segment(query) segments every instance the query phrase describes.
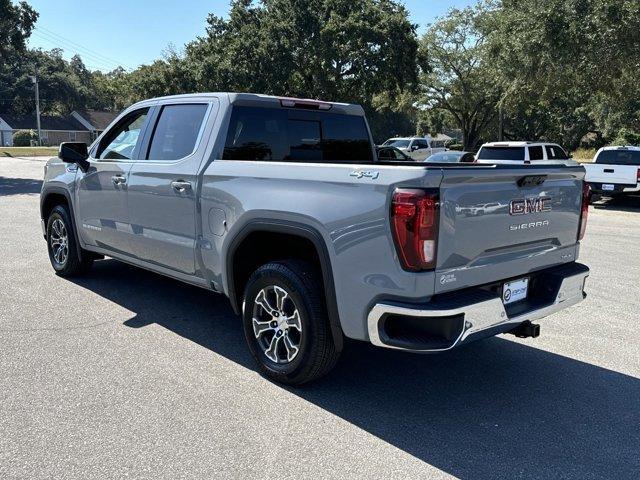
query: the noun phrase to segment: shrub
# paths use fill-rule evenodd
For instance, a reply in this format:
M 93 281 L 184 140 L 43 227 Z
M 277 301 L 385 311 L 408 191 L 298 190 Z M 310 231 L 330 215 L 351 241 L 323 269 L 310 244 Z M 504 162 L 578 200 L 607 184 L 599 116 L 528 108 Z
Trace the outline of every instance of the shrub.
M 640 133 L 629 130 L 623 127 L 618 133 L 615 139 L 610 143 L 613 145 L 640 145 Z
M 451 143 L 453 144 L 448 144 L 447 147 L 449 150 L 453 150 L 462 151 L 463 149 L 463 144 L 459 143 Z
M 574 160 L 581 162 L 589 162 L 593 161 L 593 159 L 597 150 L 594 148 L 577 148 L 572 154 Z
M 37 133 L 33 130 L 19 130 L 13 134 L 13 145 L 19 147 L 31 146 L 30 145 L 31 140 L 37 140 L 38 138 Z

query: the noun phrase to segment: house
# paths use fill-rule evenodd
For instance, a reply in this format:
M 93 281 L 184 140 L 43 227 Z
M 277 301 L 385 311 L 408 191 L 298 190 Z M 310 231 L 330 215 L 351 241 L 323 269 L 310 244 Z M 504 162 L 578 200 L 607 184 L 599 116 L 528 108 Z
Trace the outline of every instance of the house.
M 80 111 L 75 111 L 70 114 L 73 117 L 88 129 L 91 135 L 91 139 L 94 140 L 101 134 L 116 117 L 117 113 L 95 110 L 84 110 Z
M 116 113 L 90 110 L 85 112 L 75 111 L 70 115 L 62 116 L 55 116 L 41 115 L 40 119 L 41 127 L 41 145 L 54 146 L 67 141 L 73 141 L 91 143 L 117 115 Z M 0 113 L 0 146 L 13 146 L 13 133 L 22 130 L 32 130 L 37 131 L 36 115 L 21 115 Z

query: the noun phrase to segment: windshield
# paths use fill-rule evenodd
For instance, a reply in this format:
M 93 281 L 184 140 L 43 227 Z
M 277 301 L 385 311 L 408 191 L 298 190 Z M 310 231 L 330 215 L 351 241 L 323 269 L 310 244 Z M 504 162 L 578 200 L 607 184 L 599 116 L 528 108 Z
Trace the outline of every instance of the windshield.
M 597 164 L 626 165 L 640 166 L 640 151 L 626 150 L 621 149 L 619 150 L 605 150 L 600 153 L 596 159 Z
M 407 148 L 409 145 L 410 141 L 405 139 L 390 139 L 386 141 L 385 141 L 383 145 L 386 146 L 392 146 L 398 148 Z
M 488 147 L 482 147 L 478 154 L 478 159 L 495 160 L 517 160 L 524 161 L 525 157 L 525 151 L 524 147 L 496 147 L 490 146 Z

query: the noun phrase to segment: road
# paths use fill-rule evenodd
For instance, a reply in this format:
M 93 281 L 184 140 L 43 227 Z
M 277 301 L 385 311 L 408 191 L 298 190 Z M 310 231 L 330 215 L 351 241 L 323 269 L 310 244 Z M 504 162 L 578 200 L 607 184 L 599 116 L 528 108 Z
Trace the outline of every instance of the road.
M 640 199 L 602 203 L 592 208 L 580 259 L 593 269 L 587 284 L 588 298 L 582 304 L 541 321 L 541 337 L 523 340 L 504 335 L 442 355 L 422 356 L 380 349 L 358 342 L 350 343 L 336 369 L 321 381 L 299 388 L 282 388 L 257 375 L 245 346 L 241 326 L 223 297 L 110 260 L 99 261 L 89 277 L 69 281 L 53 274 L 40 230 L 38 205 L 43 166 L 41 159 L 0 159 L 0 479 L 209 478 L 576 478 L 636 478 L 640 469 L 640 341 L 638 318 L 640 271 Z

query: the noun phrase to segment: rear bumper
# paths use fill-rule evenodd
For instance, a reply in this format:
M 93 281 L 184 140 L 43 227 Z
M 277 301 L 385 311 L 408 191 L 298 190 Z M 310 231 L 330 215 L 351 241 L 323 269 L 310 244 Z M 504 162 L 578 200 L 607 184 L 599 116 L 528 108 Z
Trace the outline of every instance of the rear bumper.
M 576 304 L 585 299 L 584 285 L 589 273 L 589 268 L 577 262 L 544 270 L 527 275 L 530 279 L 530 291 L 528 299 L 505 307 L 497 290 L 503 282 L 436 296 L 428 303 L 419 305 L 402 304 L 393 302 L 376 304 L 370 311 L 367 322 L 370 341 L 376 346 L 419 352 L 436 352 L 449 350 L 462 344 L 509 331 L 526 321 L 534 321 Z
M 640 184 L 612 184 L 615 188 L 612 190 L 603 190 L 601 182 L 588 182 L 591 189 L 592 193 L 602 194 L 607 195 L 623 193 L 629 193 L 640 192 Z

